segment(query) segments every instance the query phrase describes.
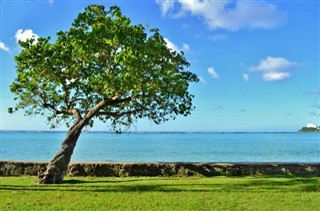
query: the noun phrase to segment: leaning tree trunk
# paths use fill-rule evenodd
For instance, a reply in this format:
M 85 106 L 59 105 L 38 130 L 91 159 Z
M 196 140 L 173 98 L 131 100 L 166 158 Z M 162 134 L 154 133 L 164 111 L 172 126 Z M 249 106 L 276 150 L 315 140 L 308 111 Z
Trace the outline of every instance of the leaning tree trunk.
M 65 138 L 61 145 L 61 149 L 54 157 L 50 162 L 47 167 L 47 169 L 44 174 L 40 176 L 39 183 L 48 184 L 59 184 L 63 182 L 63 178 L 67 171 L 70 160 L 77 141 L 79 137 L 84 126 L 88 124 L 90 120 L 98 111 L 109 103 L 119 103 L 131 100 L 131 98 L 124 98 L 126 99 L 111 101 L 114 99 L 104 99 L 96 105 L 82 118 L 80 112 L 76 109 L 72 109 L 70 112 L 76 116 L 76 123 L 69 129 Z
M 81 131 L 83 127 L 83 125 L 78 123 L 73 126 L 69 129 L 65 138 L 63 142 L 62 143 L 60 151 L 58 152 L 50 162 L 47 167 L 47 170 L 41 175 L 39 179 L 39 183 L 46 184 L 59 184 L 63 182 L 63 178 L 67 171 L 70 160 L 77 141 L 81 133 Z

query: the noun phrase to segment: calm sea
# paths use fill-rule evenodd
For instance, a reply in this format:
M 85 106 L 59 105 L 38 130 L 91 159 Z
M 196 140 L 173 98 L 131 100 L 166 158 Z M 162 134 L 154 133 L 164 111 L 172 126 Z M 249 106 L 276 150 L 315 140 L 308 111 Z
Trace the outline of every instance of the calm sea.
M 310 133 L 127 133 L 123 134 L 103 133 L 82 133 L 79 139 L 72 158 L 73 161 L 111 161 L 146 162 L 320 162 L 320 134 Z M 50 160 L 59 149 L 61 142 L 65 135 L 65 132 L 11 132 L 1 131 L 1 160 L 42 160 L 46 161 Z

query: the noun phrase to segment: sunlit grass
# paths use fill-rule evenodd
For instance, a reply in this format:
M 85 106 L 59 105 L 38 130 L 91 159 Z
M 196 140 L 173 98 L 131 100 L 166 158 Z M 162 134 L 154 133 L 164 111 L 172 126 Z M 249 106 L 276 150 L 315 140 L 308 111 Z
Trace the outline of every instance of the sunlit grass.
M 1 201 L 1 210 L 319 210 L 320 198 L 320 178 L 318 177 L 239 177 L 214 177 L 210 178 L 198 177 L 130 177 L 126 178 L 90 177 L 83 178 L 79 177 L 67 177 L 62 185 L 37 185 L 35 177 L 24 177 L 1 177 L 0 191 Z

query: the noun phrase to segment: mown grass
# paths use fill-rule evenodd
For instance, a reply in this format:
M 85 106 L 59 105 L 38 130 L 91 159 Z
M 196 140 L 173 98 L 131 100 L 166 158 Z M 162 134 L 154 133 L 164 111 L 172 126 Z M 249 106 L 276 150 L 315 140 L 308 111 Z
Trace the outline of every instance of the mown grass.
M 320 202 L 320 177 L 292 177 L 288 176 L 268 177 L 213 177 L 209 178 L 199 177 L 136 177 L 118 178 L 88 177 L 84 178 L 78 177 L 67 177 L 62 185 L 37 185 L 35 177 L 21 176 L 23 177 L 1 177 L 0 188 L 1 205 L 0 210 L 291 210 L 304 210 L 308 211 L 319 210 Z

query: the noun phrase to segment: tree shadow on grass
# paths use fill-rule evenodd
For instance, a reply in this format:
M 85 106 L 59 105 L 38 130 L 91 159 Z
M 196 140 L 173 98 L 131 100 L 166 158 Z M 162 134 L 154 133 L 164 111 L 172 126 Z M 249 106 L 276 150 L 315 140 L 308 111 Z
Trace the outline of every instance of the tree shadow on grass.
M 136 179 L 128 180 L 111 180 L 113 181 L 109 180 L 89 180 L 73 179 L 65 179 L 62 184 L 95 184 L 102 183 L 100 184 L 107 183 L 114 183 L 133 182 L 140 181 Z
M 150 179 L 146 178 L 118 180 L 109 180 L 93 179 L 88 180 L 68 179 L 61 185 L 20 185 L 0 184 L 0 190 L 5 191 L 15 190 L 34 191 L 38 191 L 81 192 L 163 192 L 243 192 L 279 192 L 283 193 L 288 192 L 316 192 L 320 193 L 320 181 L 319 177 L 259 177 L 247 178 L 242 180 L 241 177 L 232 178 L 232 177 L 222 181 L 213 179 L 208 181 L 207 177 L 203 182 L 199 182 L 196 180 L 191 180 L 186 183 L 186 180 L 181 180 L 177 179 L 174 183 L 169 179 L 159 182 L 159 179 Z
M 305 177 L 283 176 L 279 176 L 275 177 L 269 176 L 262 176 L 264 177 L 260 177 L 254 178 L 245 182 L 237 184 L 233 184 L 236 185 L 233 187 L 237 187 L 239 188 L 241 187 L 246 190 L 249 191 L 253 189 L 258 189 L 262 191 L 270 191 L 293 192 L 319 192 L 320 194 L 320 178 L 314 177 Z

